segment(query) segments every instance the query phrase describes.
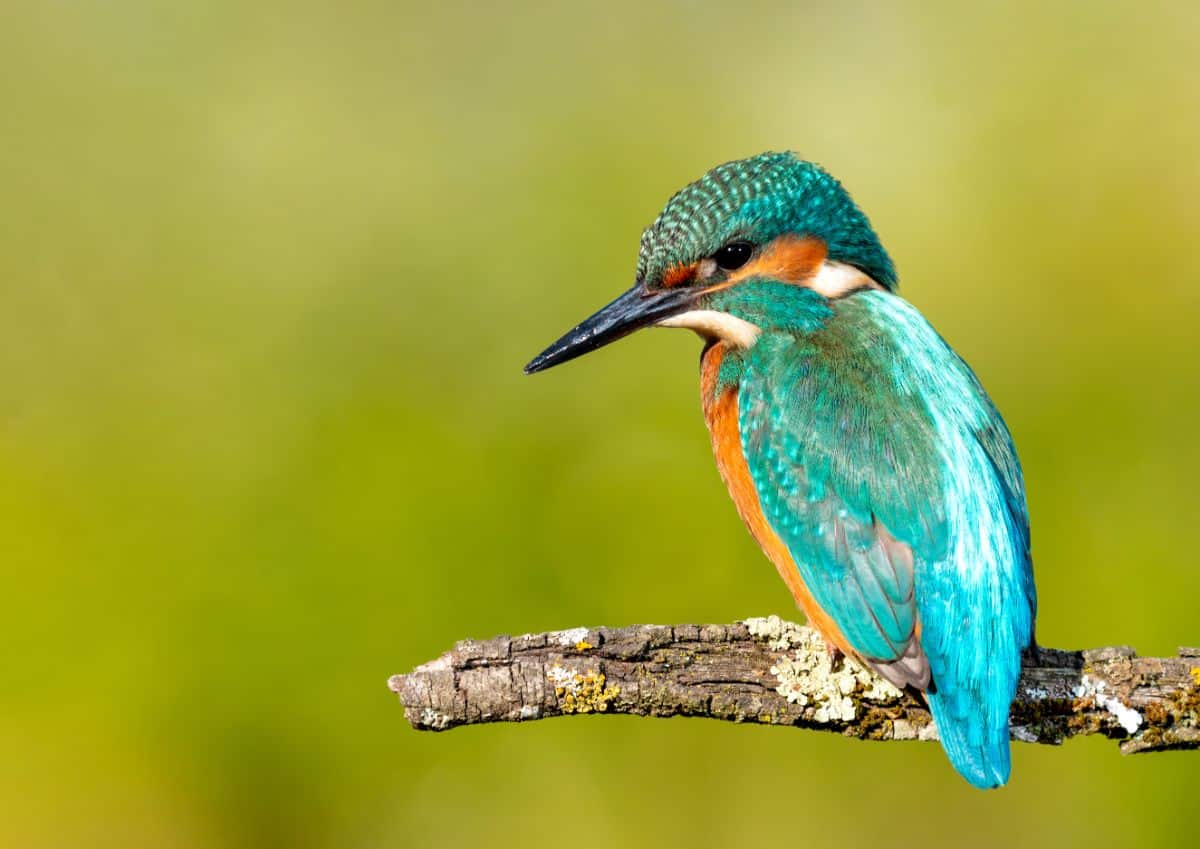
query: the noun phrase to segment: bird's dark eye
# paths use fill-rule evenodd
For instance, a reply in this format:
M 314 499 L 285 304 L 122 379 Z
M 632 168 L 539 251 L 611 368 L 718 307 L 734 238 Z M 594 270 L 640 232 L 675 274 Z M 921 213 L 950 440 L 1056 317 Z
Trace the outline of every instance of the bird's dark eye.
M 732 271 L 741 267 L 749 260 L 752 253 L 752 246 L 746 242 L 734 242 L 721 247 L 711 257 L 721 269 L 727 271 Z

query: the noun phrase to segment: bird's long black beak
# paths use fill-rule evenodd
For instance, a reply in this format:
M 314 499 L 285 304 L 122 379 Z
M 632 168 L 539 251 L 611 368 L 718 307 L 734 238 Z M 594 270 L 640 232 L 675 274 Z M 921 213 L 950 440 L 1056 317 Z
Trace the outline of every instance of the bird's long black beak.
M 531 374 L 553 367 L 618 340 L 631 333 L 687 308 L 692 294 L 686 287 L 649 291 L 639 283 L 569 331 L 526 365 L 523 372 Z

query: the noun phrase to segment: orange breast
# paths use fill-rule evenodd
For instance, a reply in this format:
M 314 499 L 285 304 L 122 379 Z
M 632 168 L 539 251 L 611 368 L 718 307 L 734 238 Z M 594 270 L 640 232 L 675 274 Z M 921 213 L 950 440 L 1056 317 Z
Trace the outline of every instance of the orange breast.
M 785 544 L 770 526 L 763 513 L 742 448 L 738 423 L 736 388 L 730 387 L 718 393 L 717 378 L 721 362 L 726 352 L 724 343 L 716 342 L 705 351 L 701 366 L 701 391 L 703 408 L 719 472 L 743 521 L 768 558 L 774 565 L 810 624 L 820 632 L 825 640 L 845 653 L 854 654 L 837 625 L 823 611 L 807 589 Z

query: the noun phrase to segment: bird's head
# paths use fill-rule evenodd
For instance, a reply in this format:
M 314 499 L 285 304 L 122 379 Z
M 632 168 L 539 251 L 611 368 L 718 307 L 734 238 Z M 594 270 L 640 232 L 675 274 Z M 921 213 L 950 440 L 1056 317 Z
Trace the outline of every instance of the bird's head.
M 642 236 L 634 286 L 560 338 L 526 366 L 526 373 L 541 371 L 599 348 L 645 326 L 684 327 L 736 347 L 750 347 L 763 330 L 801 327 L 828 311 L 828 302 L 865 288 L 895 290 L 897 283 L 894 267 L 866 218 L 837 180 L 819 167 L 790 153 L 768 153 L 720 165 L 674 195 Z

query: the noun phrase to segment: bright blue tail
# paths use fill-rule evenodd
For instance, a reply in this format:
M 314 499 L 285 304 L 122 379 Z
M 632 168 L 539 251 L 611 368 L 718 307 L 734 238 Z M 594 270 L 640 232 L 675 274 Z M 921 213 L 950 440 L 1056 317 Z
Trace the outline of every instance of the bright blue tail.
M 1007 782 L 1010 772 L 1010 744 L 1006 709 L 1002 718 L 993 715 L 990 722 L 987 714 L 961 692 L 929 693 L 926 696 L 939 733 L 941 744 L 954 768 L 974 786 L 984 789 L 999 787 Z

